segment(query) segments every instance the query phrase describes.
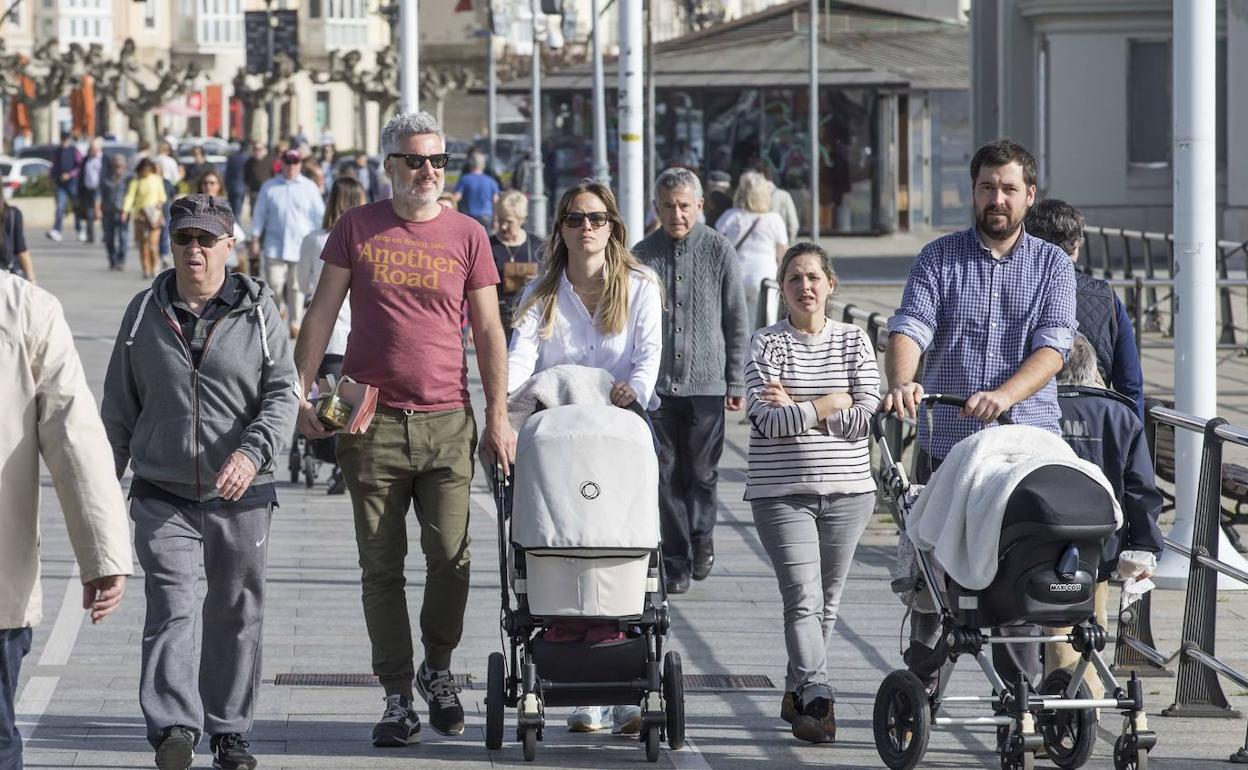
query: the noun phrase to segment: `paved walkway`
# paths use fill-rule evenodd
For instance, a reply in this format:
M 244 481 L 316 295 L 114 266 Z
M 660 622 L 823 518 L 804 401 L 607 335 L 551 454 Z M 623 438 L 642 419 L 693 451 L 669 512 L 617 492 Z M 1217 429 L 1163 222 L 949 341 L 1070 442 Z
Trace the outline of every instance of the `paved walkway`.
M 479 482 L 473 496 L 474 573 L 463 646 L 455 657 L 455 671 L 471 676 L 475 685 L 463 692 L 469 727 L 463 736 L 443 739 L 427 729 L 423 745 L 402 750 L 377 750 L 368 743 L 369 729 L 381 711 L 381 691 L 375 687 L 307 687 L 274 685 L 276 675 L 291 673 L 367 674 L 369 666 L 348 500 L 284 484 L 273 528 L 260 712 L 251 738 L 264 768 L 477 768 L 523 764 L 515 742 L 489 753 L 483 747 L 485 661 L 489 653 L 500 648 L 495 520 L 488 494 Z M 136 698 L 143 607 L 141 575 L 133 578 L 121 610 L 100 627 L 83 624 L 71 555 L 51 485 L 46 483 L 43 503 L 46 617 L 24 669 L 19 693 L 21 720 L 29 734 L 28 767 L 151 767 Z M 831 746 L 800 745 L 777 718 L 780 689 L 697 691 L 687 694 L 689 749 L 660 754 L 660 768 L 880 767 L 870 729 L 873 695 L 885 673 L 898 666 L 902 610 L 886 585 L 895 535 L 881 516 L 862 542 L 846 592 L 831 665 L 838 694 L 839 741 Z M 674 647 L 683 654 L 686 674 L 759 674 L 781 684 L 785 660 L 777 588 L 741 497 L 747 438 L 745 427 L 730 419 L 723 468 L 721 524 L 717 534 L 718 563 L 712 578 L 673 600 Z M 74 244 L 52 247 L 32 238 L 43 284 L 59 296 L 66 307 L 90 379 L 97 393 L 124 304 L 141 286 L 134 273 L 106 273 L 103 255 Z M 1244 739 L 1244 721 L 1155 719 L 1151 720 L 1160 737 L 1153 768 L 1219 768 Z M 536 766 L 576 768 L 642 767 L 643 753 L 637 741 L 606 735 L 572 736 L 561 727 L 566 710 L 552 710 Z M 936 733 L 924 767 L 997 767 L 991 732 L 969 729 Z M 1248 668 L 1248 597 L 1241 593 L 1221 596 L 1218 603 L 1220 652 L 1241 668 Z M 1163 650 L 1177 647 L 1183 596 L 1162 591 L 1157 595 L 1155 633 Z M 1171 703 L 1173 679 L 1150 679 L 1145 687 L 1151 714 Z M 977 671 L 961 666 L 953 690 L 965 695 L 985 690 Z M 1090 768 L 1112 768 L 1109 749 L 1113 734 L 1103 730 Z M 413 607 L 424 583 L 418 556 L 408 563 Z M 1239 708 L 1248 708 L 1248 693 L 1229 685 L 1228 693 Z M 1109 715 L 1101 725 L 1115 731 L 1119 720 Z M 209 767 L 211 761 L 201 754 L 195 767 Z

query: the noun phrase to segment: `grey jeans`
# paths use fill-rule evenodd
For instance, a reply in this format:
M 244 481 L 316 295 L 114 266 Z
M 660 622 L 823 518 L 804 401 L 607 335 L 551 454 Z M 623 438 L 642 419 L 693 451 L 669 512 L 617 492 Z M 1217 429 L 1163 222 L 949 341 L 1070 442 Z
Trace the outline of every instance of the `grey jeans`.
M 176 725 L 211 734 L 247 733 L 251 727 L 261 672 L 261 638 L 264 604 L 264 587 L 271 508 L 267 506 L 235 512 L 206 511 L 191 503 L 181 507 L 161 500 L 133 498 L 131 504 L 137 557 L 145 573 L 146 613 L 142 645 L 140 700 L 149 742 L 156 747 L 164 729 Z M 207 587 L 201 610 L 196 591 L 201 550 Z
M 842 593 L 855 550 L 874 509 L 875 493 L 848 495 L 795 495 L 751 500 L 751 506 L 758 534 L 775 570 L 783 605 L 784 630 L 788 661 L 785 684 L 786 691 L 798 693 L 800 705 L 805 706 L 818 697 L 833 698 L 827 675 L 827 660 Z

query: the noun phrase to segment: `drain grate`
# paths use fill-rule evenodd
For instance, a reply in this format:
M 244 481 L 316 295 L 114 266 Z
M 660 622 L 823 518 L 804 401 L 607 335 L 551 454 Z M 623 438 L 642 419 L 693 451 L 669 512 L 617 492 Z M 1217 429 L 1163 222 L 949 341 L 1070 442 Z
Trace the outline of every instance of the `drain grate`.
M 725 674 L 687 674 L 683 676 L 685 691 L 749 690 L 760 689 L 775 689 L 774 683 L 765 675 L 755 674 L 729 675 Z
M 684 679 L 685 691 L 760 690 L 775 690 L 776 686 L 768 676 L 759 674 L 685 674 Z M 274 683 L 279 686 L 310 687 L 369 687 L 378 685 L 377 676 L 364 674 L 330 673 L 281 673 L 276 675 Z M 455 674 L 455 682 L 461 689 L 472 689 L 475 683 L 471 674 Z
M 357 687 L 374 686 L 378 684 L 378 679 L 375 675 L 359 674 L 296 673 L 280 673 L 275 678 L 274 683 L 279 686 L 336 687 Z M 461 674 L 455 674 L 454 678 L 457 685 L 462 689 L 469 689 L 473 687 L 471 675 Z

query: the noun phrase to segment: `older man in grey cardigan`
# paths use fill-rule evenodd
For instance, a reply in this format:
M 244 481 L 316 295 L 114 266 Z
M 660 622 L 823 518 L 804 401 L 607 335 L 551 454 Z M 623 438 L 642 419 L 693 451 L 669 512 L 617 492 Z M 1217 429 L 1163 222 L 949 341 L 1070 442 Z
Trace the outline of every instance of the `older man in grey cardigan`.
M 657 389 L 663 403 L 651 415 L 660 451 L 660 500 L 664 564 L 668 594 L 685 593 L 692 578 L 699 581 L 708 577 L 714 562 L 713 530 L 716 522 L 718 469 L 724 439 L 725 409 L 736 412 L 743 407 L 744 385 L 743 381 L 747 312 L 736 250 L 726 238 L 699 221 L 703 206 L 703 190 L 696 175 L 681 167 L 661 172 L 655 183 L 655 208 L 661 227 L 634 247 L 635 256 L 657 273 L 665 289 L 666 300 L 663 318 L 664 347 Z

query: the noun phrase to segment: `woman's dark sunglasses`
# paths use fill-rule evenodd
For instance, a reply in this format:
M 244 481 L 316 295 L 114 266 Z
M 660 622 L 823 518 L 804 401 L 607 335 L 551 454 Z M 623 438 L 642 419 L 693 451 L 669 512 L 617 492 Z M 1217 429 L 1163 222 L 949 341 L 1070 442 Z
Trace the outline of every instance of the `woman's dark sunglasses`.
M 588 213 L 578 212 L 570 212 L 564 216 L 563 222 L 565 226 L 573 228 L 581 228 L 587 219 L 594 229 L 599 229 L 612 220 L 606 212 L 592 212 Z
M 214 235 L 205 233 L 196 236 L 186 232 L 174 232 L 171 237 L 172 242 L 176 245 L 184 247 L 190 245 L 193 241 L 198 242 L 201 248 L 207 249 L 215 245 L 221 238 Z
M 442 153 L 430 155 L 395 153 L 391 153 L 386 157 L 391 158 L 399 158 L 406 164 L 409 169 L 416 170 L 421 168 L 427 160 L 434 169 L 442 169 L 448 164 L 450 157 L 450 153 Z

